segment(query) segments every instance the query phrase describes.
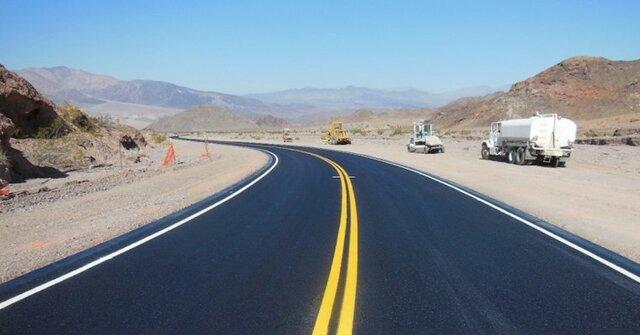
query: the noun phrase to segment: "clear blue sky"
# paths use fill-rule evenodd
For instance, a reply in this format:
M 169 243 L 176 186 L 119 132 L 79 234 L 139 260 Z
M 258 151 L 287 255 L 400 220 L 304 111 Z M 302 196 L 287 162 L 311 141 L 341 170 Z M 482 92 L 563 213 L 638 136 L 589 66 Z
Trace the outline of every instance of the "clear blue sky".
M 122 79 L 157 79 L 196 88 L 239 94 L 308 86 L 333 87 L 352 85 L 382 88 L 411 87 L 437 92 L 463 87 L 481 85 L 499 86 L 523 79 L 572 55 L 594 55 L 627 60 L 640 58 L 640 1 L 462 1 L 241 1 L 52 1 L 0 0 L 0 62 L 10 69 L 62 65 L 115 76 Z

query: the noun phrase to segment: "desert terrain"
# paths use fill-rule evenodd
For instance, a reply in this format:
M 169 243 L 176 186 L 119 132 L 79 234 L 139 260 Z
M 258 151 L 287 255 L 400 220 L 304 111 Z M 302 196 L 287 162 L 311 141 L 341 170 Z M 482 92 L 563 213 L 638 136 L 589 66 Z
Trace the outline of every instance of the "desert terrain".
M 0 258 L 0 283 L 111 239 L 177 211 L 238 182 L 258 170 L 268 162 L 268 157 L 263 153 L 253 150 L 221 145 L 209 145 L 210 158 L 202 157 L 204 150 L 203 144 L 184 141 L 175 141 L 176 165 L 161 168 L 167 149 L 168 142 L 147 149 L 147 159 L 141 163 L 108 166 L 69 172 L 66 178 L 34 178 L 22 183 L 12 183 L 10 187 L 14 197 L 0 201 Z
M 354 137 L 354 144 L 339 146 L 322 144 L 318 130 L 314 135 L 307 132 L 293 134 L 296 138 L 292 145 L 314 147 L 365 154 L 407 165 L 455 182 L 487 195 L 616 252 L 635 261 L 640 261 L 640 192 L 640 147 L 627 145 L 576 145 L 574 153 L 566 168 L 552 168 L 544 166 L 518 166 L 498 161 L 482 160 L 479 155 L 481 141 L 449 137 L 443 139 L 447 151 L 443 154 L 430 154 L 408 153 L 406 149 L 408 135 Z M 207 134 L 212 139 L 282 144 L 281 134 L 253 133 Z

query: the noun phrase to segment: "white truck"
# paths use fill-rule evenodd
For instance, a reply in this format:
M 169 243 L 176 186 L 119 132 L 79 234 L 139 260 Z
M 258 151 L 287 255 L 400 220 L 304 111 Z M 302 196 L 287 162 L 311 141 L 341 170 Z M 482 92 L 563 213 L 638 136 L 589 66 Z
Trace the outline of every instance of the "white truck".
M 490 138 L 482 142 L 481 155 L 484 160 L 493 157 L 507 157 L 509 162 L 520 165 L 528 164 L 533 162 L 548 163 L 555 167 L 564 167 L 571 156 L 576 136 L 577 125 L 572 121 L 561 117 L 556 114 L 544 114 L 525 119 L 518 119 L 499 121 L 491 124 Z
M 412 152 L 432 153 L 437 152 L 444 153 L 444 146 L 442 142 L 438 137 L 434 135 L 433 125 L 424 121 L 413 122 L 413 134 L 407 146 L 407 151 Z

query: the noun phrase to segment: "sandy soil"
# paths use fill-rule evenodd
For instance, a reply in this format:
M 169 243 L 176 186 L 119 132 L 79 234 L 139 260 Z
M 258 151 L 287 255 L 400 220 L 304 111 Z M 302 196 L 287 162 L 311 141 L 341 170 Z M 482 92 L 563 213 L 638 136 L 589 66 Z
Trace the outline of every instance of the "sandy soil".
M 26 183 L 11 185 L 12 191 L 19 194 L 15 198 L 0 202 L 0 283 L 105 241 L 160 218 L 196 202 L 243 179 L 267 163 L 268 157 L 260 152 L 242 148 L 219 145 L 210 145 L 211 159 L 204 159 L 200 157 L 203 152 L 203 144 L 183 141 L 174 141 L 178 165 L 167 168 L 159 168 L 167 148 L 162 146 L 149 150 L 147 162 L 123 167 L 100 168 L 79 172 L 71 172 L 68 178 L 31 180 Z
M 355 137 L 354 144 L 345 146 L 331 146 L 320 143 L 319 135 L 298 134 L 294 144 L 312 146 L 363 153 L 397 162 L 420 169 L 459 183 L 532 214 L 633 260 L 640 262 L 640 147 L 621 145 L 596 146 L 592 145 L 578 145 L 566 168 L 553 168 L 541 166 L 517 166 L 503 162 L 481 160 L 479 156 L 479 140 L 444 139 L 446 154 L 426 154 L 408 153 L 405 146 L 407 139 L 398 137 L 383 139 Z M 280 135 L 262 135 L 261 142 L 281 143 Z M 218 135 L 219 139 L 250 140 L 249 135 L 245 138 L 237 138 L 236 134 Z

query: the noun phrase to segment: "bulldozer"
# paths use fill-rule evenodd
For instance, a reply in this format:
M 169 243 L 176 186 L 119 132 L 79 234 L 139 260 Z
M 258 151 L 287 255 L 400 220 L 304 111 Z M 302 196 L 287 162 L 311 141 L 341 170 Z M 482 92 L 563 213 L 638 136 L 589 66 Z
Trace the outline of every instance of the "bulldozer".
M 351 139 L 348 134 L 346 130 L 344 130 L 342 122 L 336 121 L 332 121 L 323 137 L 323 141 L 328 144 L 339 145 L 347 144 L 351 144 Z

